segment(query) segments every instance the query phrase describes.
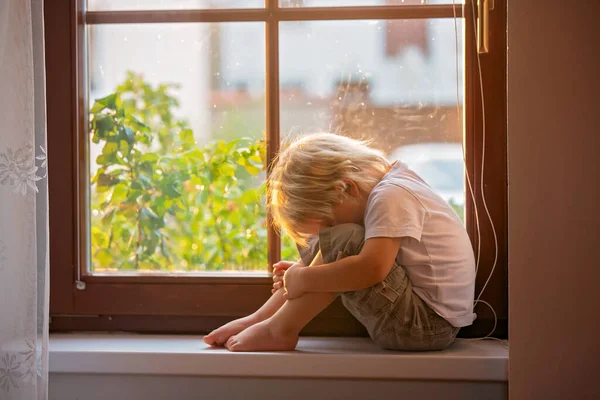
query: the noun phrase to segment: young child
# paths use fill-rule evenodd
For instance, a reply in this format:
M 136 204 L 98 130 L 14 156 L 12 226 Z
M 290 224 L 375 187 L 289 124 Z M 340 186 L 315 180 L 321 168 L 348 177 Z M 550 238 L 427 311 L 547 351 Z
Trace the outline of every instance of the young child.
M 270 207 L 275 223 L 294 238 L 300 249 L 301 261 L 294 263 L 282 261 L 274 266 L 273 296 L 252 315 L 231 322 L 205 336 L 204 341 L 213 346 L 225 346 L 231 351 L 270 351 L 292 350 L 296 347 L 301 329 L 339 295 L 344 305 L 366 328 L 373 341 L 384 349 L 419 351 L 444 349 L 453 342 L 460 327 L 470 325 L 476 316 L 473 312 L 475 263 L 470 240 L 459 218 L 450 206 L 402 162 L 390 164 L 381 153 L 356 140 L 332 134 L 313 134 L 297 140 L 281 153 L 268 181 Z

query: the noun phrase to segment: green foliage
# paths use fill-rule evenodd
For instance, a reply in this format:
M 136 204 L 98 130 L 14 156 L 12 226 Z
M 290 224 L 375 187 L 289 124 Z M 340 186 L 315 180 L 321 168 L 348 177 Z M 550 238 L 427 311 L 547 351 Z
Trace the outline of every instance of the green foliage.
M 452 199 L 450 199 L 449 202 L 449 204 L 457 214 L 463 223 L 464 223 L 465 219 L 464 218 L 464 205 L 461 205 L 457 203 Z
M 176 117 L 174 113 L 179 103 L 169 92 L 177 87 L 165 83 L 152 88 L 141 76 L 130 72 L 125 80 L 114 93 L 96 101 L 90 110 L 90 133 L 92 142 L 100 146 L 102 151 L 95 161 L 97 169 L 91 180 L 91 225 L 92 267 L 95 271 L 128 270 L 158 270 L 165 271 L 265 269 L 267 264 L 267 234 L 264 186 L 260 181 L 266 162 L 266 150 L 264 141 L 248 138 L 240 138 L 229 141 L 215 141 L 199 148 L 187 122 Z M 298 257 L 292 241 L 284 237 L 283 256 L 289 259 Z

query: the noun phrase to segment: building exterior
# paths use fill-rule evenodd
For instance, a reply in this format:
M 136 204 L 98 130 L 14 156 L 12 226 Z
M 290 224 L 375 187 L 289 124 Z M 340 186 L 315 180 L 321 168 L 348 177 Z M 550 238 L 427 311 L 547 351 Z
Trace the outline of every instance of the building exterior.
M 388 153 L 405 144 L 420 142 L 454 142 L 462 140 L 461 118 L 457 118 L 456 100 L 462 103 L 462 56 L 456 69 L 456 53 L 462 54 L 462 23 L 457 21 L 458 34 L 452 19 L 433 20 L 337 21 L 284 22 L 280 24 L 280 65 L 281 133 L 284 138 L 315 131 L 332 131 L 356 137 L 369 138 Z M 123 80 L 128 70 L 140 73 L 152 84 L 171 82 L 181 85 L 174 94 L 180 99 L 179 115 L 189 121 L 199 145 L 215 139 L 229 139 L 241 136 L 262 137 L 265 127 L 265 32 L 263 23 L 98 25 L 88 28 L 90 98 L 96 98 L 108 94 Z M 121 8 L 136 9 L 241 7 L 260 6 L 262 0 L 183 0 L 175 1 L 153 0 L 89 0 L 91 9 L 113 10 Z M 404 2 L 400 0 L 343 0 L 344 5 L 386 4 Z M 332 5 L 341 3 L 321 0 L 287 1 L 290 6 Z

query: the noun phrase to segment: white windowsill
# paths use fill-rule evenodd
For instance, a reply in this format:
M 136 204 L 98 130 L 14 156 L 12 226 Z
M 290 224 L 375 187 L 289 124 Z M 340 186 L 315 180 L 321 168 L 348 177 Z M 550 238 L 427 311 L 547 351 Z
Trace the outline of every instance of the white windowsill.
M 49 354 L 49 373 L 94 374 L 131 374 L 289 378 L 333 378 L 418 380 L 507 381 L 508 351 L 501 343 L 493 341 L 469 341 L 459 340 L 450 348 L 442 352 L 416 353 L 395 352 L 380 350 L 367 338 L 302 338 L 295 352 L 231 353 L 223 349 L 213 349 L 203 343 L 199 336 L 115 334 L 54 334 L 50 336 Z

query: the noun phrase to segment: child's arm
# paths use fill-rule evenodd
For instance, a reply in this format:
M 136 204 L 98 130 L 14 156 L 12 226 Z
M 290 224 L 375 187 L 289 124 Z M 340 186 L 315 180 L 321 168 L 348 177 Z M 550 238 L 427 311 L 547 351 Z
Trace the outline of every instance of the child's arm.
M 395 259 L 400 248 L 400 238 L 369 238 L 365 243 L 359 255 L 347 257 L 337 261 L 314 268 L 291 268 L 286 275 L 285 279 L 288 292 L 288 298 L 294 298 L 305 292 L 340 292 L 360 290 L 374 285 L 384 280 L 393 265 Z

